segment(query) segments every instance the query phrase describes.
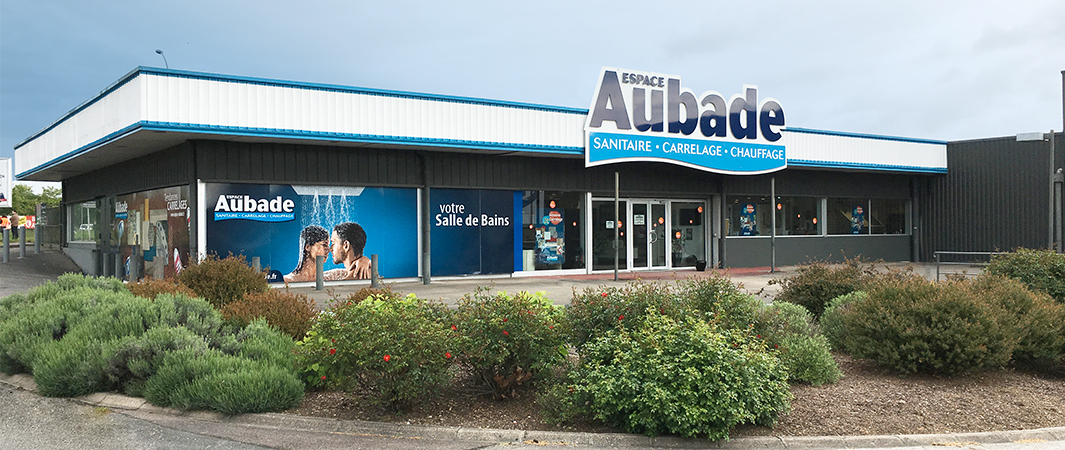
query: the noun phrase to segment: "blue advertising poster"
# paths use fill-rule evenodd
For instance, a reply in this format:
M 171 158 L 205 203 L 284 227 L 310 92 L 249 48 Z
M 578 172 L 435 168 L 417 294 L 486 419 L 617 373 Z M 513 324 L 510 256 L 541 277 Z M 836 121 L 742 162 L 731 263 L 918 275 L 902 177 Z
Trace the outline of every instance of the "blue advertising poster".
M 758 231 L 756 207 L 754 204 L 748 203 L 742 209 L 740 213 L 740 236 L 758 236 Z
M 513 216 L 515 196 L 513 191 L 503 191 L 460 189 L 432 189 L 430 193 L 431 257 L 432 275 L 454 275 L 512 273 L 514 269 L 514 227 L 517 222 Z
M 540 223 L 536 230 L 536 240 L 537 246 L 536 263 L 544 265 L 552 265 L 563 264 L 565 260 L 564 218 L 563 211 L 556 209 L 549 209 L 545 211 Z
M 864 208 L 861 206 L 855 206 L 852 211 L 851 220 L 851 230 L 852 234 L 861 234 L 865 227 L 865 219 Z
M 206 187 L 207 251 L 221 256 L 242 254 L 249 259 L 258 256 L 263 267 L 280 276 L 270 281 L 302 282 L 315 280 L 317 254 L 325 257 L 326 281 L 369 278 L 369 255 L 379 254 L 379 274 L 385 278 L 417 277 L 418 255 L 417 193 L 415 189 L 397 188 L 306 186 L 208 183 Z

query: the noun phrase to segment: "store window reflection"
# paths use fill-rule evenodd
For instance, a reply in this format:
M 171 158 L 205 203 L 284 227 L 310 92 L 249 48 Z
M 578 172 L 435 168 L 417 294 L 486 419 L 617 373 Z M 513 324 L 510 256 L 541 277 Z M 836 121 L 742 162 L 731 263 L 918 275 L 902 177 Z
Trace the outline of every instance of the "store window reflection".
M 705 207 L 703 202 L 671 202 L 671 239 L 672 261 L 673 267 L 691 267 L 696 266 L 698 261 L 706 261 L 706 245 L 705 240 L 706 232 Z
M 585 267 L 583 238 L 585 231 L 584 216 L 580 213 L 583 209 L 584 195 L 577 192 L 543 191 L 524 191 L 522 198 L 522 214 L 523 218 L 522 237 L 522 271 L 564 269 L 577 269 Z

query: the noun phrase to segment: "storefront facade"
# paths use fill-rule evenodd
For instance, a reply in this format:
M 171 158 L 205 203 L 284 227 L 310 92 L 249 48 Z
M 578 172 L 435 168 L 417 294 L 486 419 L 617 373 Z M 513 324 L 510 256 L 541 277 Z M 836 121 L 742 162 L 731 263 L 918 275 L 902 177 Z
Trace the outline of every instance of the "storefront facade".
M 916 233 L 921 188 L 947 172 L 946 142 L 827 132 L 787 127 L 782 102 L 760 96 L 756 87 L 744 86 L 729 99 L 711 90 L 697 96 L 677 76 L 603 68 L 588 110 L 146 68 L 139 68 L 16 147 L 16 173 L 19 179 L 63 181 L 67 225 L 66 251 L 90 273 L 125 276 L 127 261 L 142 262 L 145 275 L 171 276 L 200 254 L 256 256 L 275 281 L 308 282 L 300 273 L 309 257 L 329 252 L 324 270 L 340 280 L 351 264 L 319 244 L 323 235 L 353 233 L 351 256 L 378 254 L 380 276 L 391 279 L 462 276 L 519 276 L 614 271 L 631 271 L 784 265 L 852 257 L 904 261 L 920 258 Z

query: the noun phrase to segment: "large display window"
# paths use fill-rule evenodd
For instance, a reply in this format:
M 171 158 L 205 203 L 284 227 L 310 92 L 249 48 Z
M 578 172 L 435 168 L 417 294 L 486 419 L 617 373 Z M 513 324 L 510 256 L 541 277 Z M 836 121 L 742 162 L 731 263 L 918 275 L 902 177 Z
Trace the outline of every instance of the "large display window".
M 176 276 L 190 261 L 190 219 L 189 186 L 180 186 L 115 196 L 114 218 L 110 226 L 111 239 L 118 245 L 127 275 L 130 269 L 130 260 L 136 245 L 140 250 L 139 256 L 144 260 L 144 277 L 160 279 Z
M 771 204 L 768 196 L 729 196 L 727 200 L 726 211 L 727 236 L 769 236 L 771 232 Z
M 819 219 L 821 199 L 810 197 L 784 197 L 778 196 L 773 206 L 777 215 L 777 236 L 812 235 L 821 235 L 823 221 Z
M 705 218 L 705 208 L 703 202 L 685 202 L 676 201 L 670 202 L 672 227 L 670 235 L 672 254 L 672 267 L 694 267 L 700 261 L 706 261 L 705 228 L 707 222 Z
M 67 232 L 68 232 L 67 241 L 73 243 L 78 242 L 89 243 L 96 242 L 96 230 L 98 223 L 98 208 L 95 201 L 89 201 L 67 206 L 67 213 L 68 221 Z
M 522 191 L 521 196 L 521 214 L 522 218 L 521 231 L 521 264 L 517 269 L 527 271 L 562 269 L 580 269 L 586 267 L 583 242 L 586 228 L 583 214 L 585 198 L 584 193 L 552 191 Z
M 828 219 L 827 234 L 832 235 L 891 234 L 908 234 L 908 201 L 903 199 L 832 198 L 827 198 Z

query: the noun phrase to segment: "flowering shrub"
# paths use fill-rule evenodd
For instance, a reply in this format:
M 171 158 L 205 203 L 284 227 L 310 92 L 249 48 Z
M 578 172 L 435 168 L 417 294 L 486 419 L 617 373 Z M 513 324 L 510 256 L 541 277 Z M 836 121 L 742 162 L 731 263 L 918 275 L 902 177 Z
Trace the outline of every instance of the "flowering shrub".
M 150 299 L 154 299 L 159 295 L 164 293 L 184 295 L 188 297 L 193 297 L 197 296 L 193 290 L 180 283 L 175 279 L 169 279 L 159 280 L 148 277 L 138 282 L 127 283 L 126 288 L 136 296 Z
M 258 318 L 264 318 L 269 324 L 279 328 L 284 333 L 298 340 L 303 338 L 310 327 L 310 323 L 316 312 L 315 303 L 304 294 L 296 294 L 278 289 L 270 289 L 261 293 L 249 293 L 245 298 L 228 304 L 220 310 L 225 320 L 234 320 L 243 326 Z
M 566 313 L 571 325 L 570 341 L 576 346 L 580 346 L 607 331 L 629 323 L 637 323 L 648 309 L 653 309 L 662 314 L 678 317 L 683 314 L 682 305 L 673 289 L 667 285 L 655 283 L 643 283 L 635 282 L 620 288 L 609 288 L 601 287 L 597 289 L 588 288 L 580 293 L 575 293 Z
M 1014 252 L 1000 255 L 994 255 L 989 265 L 985 268 L 985 273 L 1003 276 L 1021 281 L 1032 290 L 1046 293 L 1060 303 L 1065 303 L 1065 254 L 1059 254 L 1052 250 L 1033 250 L 1021 248 Z
M 630 431 L 652 435 L 674 433 L 686 436 L 705 435 L 712 439 L 727 438 L 729 429 L 744 422 L 770 426 L 788 408 L 791 397 L 784 368 L 759 340 L 749 339 L 746 333 L 735 330 L 722 330 L 707 322 L 691 318 L 679 322 L 649 309 L 635 325 L 603 333 L 581 348 L 581 363 L 570 373 L 568 384 L 555 390 L 552 396 L 587 414 Z
M 1001 320 L 1001 310 L 974 293 L 970 282 L 964 281 L 937 285 L 921 278 L 911 277 L 892 283 L 880 283 L 868 292 L 868 298 L 850 304 L 842 316 L 845 347 L 859 358 L 872 358 L 884 365 L 904 373 L 951 374 L 1004 365 L 1009 361 L 1017 338 Z
M 193 290 L 196 295 L 205 299 L 217 308 L 221 308 L 232 302 L 242 300 L 248 293 L 262 293 L 269 289 L 264 273 L 256 270 L 247 264 L 243 255 L 239 256 L 230 255 L 225 258 L 220 258 L 216 255 L 209 255 L 204 259 L 187 266 L 178 276 L 178 281 Z
M 521 292 L 512 296 L 505 293 L 490 296 L 485 288 L 481 288 L 461 300 L 450 328 L 462 353 L 462 360 L 484 384 L 490 387 L 496 399 L 511 396 L 515 387 L 532 378 L 536 372 L 553 367 L 561 362 L 566 357 L 564 325 L 564 310 L 556 306 L 541 293 L 532 294 Z
M 445 307 L 410 296 L 403 298 L 370 296 L 359 302 L 339 302 L 325 312 L 317 316 L 307 336 L 298 344 L 299 366 L 308 385 L 315 387 L 334 386 L 368 393 L 381 403 L 396 407 L 402 407 L 435 393 L 450 378 L 449 370 L 455 358 L 454 331 L 437 318 L 448 314 Z

